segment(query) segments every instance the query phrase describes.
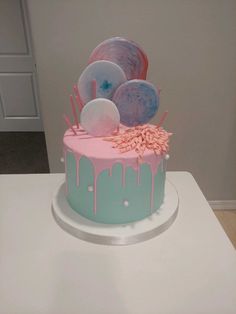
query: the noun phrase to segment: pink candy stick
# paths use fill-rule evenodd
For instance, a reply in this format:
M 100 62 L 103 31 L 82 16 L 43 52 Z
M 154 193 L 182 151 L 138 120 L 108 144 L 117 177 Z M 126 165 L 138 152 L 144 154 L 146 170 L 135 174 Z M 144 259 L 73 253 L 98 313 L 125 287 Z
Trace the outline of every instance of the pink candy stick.
M 78 106 L 79 111 L 81 112 L 81 111 L 83 107 L 82 103 L 81 102 L 80 97 L 77 95 L 75 96 L 76 102 Z
M 159 97 L 160 96 L 162 89 L 159 87 L 157 87 L 157 92 Z
M 95 99 L 96 98 L 96 94 L 97 84 L 96 80 L 92 80 L 92 99 Z
M 119 134 L 120 126 L 118 124 L 117 128 L 113 133 L 113 135 L 118 135 Z
M 76 83 L 73 87 L 75 95 L 79 95 L 78 85 L 77 87 Z
M 161 127 L 161 126 L 166 118 L 168 114 L 168 111 L 165 111 L 162 116 L 159 123 L 158 123 L 156 127 L 158 128 Z
M 79 125 L 77 115 L 74 101 L 73 96 L 74 95 L 70 95 L 70 101 L 72 109 L 73 117 L 74 117 L 74 121 L 77 127 L 78 129 L 79 127 Z
M 78 135 L 77 134 L 70 121 L 70 120 L 66 114 L 64 114 L 63 117 L 65 121 L 65 122 L 70 129 L 71 129 L 74 134 L 74 135 Z
M 80 112 L 81 112 L 81 111 L 83 107 L 83 103 L 80 96 L 78 88 L 78 86 L 76 85 L 73 86 L 74 91 L 77 104 Z

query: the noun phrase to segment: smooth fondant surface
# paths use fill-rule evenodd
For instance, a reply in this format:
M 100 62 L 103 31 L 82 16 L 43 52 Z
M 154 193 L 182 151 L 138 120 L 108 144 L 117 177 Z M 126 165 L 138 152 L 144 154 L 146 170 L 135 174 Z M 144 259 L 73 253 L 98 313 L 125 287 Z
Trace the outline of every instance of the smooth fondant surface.
M 156 176 L 155 174 L 153 209 L 150 206 L 150 202 L 152 190 L 152 177 L 150 167 L 146 164 L 142 164 L 140 171 L 140 181 L 138 185 L 137 181 L 137 173 L 130 167 L 127 168 L 125 176 L 125 185 L 122 185 L 122 166 L 118 163 L 113 166 L 111 176 L 108 169 L 101 172 L 97 179 L 96 213 L 94 213 L 93 205 L 94 203 L 94 189 L 92 192 L 88 190 L 88 186 L 93 186 L 94 178 L 94 174 L 93 165 L 88 158 L 82 157 L 79 162 L 79 185 L 77 185 L 76 172 L 76 160 L 73 153 L 67 152 L 66 162 L 67 172 L 67 189 L 68 193 L 67 198 L 70 205 L 73 209 L 83 216 L 91 220 L 102 223 L 127 223 L 140 220 L 152 214 L 155 210 L 159 208 L 163 201 L 164 195 L 165 171 L 162 162 L 158 169 Z M 124 205 L 126 200 L 129 206 Z
M 156 212 L 144 219 L 135 222 L 115 225 L 113 224 L 107 225 L 109 224 L 96 223 L 76 213 L 68 203 L 65 194 L 65 183 L 60 184 L 55 192 L 52 203 L 52 212 L 55 219 L 62 228 L 70 234 L 83 240 L 99 244 L 108 245 L 128 245 L 143 241 L 154 237 L 169 228 L 174 221 L 177 215 L 179 199 L 178 198 L 178 194 L 174 186 L 167 179 L 165 187 L 165 196 L 164 201 L 160 208 Z

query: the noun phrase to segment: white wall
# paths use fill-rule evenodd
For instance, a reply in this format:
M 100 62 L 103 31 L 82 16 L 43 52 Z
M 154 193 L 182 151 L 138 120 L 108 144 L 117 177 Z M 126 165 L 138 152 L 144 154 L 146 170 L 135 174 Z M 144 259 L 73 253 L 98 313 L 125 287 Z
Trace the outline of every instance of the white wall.
M 154 122 L 158 120 L 162 111 L 169 109 L 169 116 L 166 127 L 174 133 L 171 143 L 171 158 L 169 162 L 169 170 L 186 170 L 192 172 L 208 199 L 236 199 L 236 21 L 236 1 L 232 0 L 145 0 L 78 0 L 71 1 L 53 0 L 47 1 L 29 0 L 28 5 L 38 72 L 40 95 L 51 172 L 63 171 L 63 166 L 59 161 L 62 150 L 62 138 L 65 127 L 61 117 L 64 112 L 70 114 L 68 97 L 72 86 L 86 65 L 90 52 L 100 41 L 113 36 L 124 36 L 140 43 L 148 55 L 150 63 L 148 77 L 154 84 L 158 83 L 163 90 L 161 98 L 161 108 Z

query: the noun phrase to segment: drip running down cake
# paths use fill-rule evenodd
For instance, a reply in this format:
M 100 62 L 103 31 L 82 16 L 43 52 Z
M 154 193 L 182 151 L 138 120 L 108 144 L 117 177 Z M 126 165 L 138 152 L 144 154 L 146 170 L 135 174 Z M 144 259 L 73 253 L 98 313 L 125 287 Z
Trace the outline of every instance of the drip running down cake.
M 118 37 L 114 37 L 103 42 L 95 48 L 89 58 L 89 63 L 82 73 L 74 87 L 74 93 L 70 97 L 73 121 L 65 114 L 64 119 L 68 127 L 63 137 L 66 189 L 66 197 L 70 207 L 80 215 L 97 223 L 112 224 L 126 224 L 144 219 L 159 209 L 163 202 L 165 193 L 166 163 L 168 158 L 169 140 L 171 133 L 167 132 L 162 126 L 166 117 L 167 111 L 160 117 L 157 126 L 149 123 L 150 119 L 154 117 L 158 111 L 160 91 L 151 83 L 146 80 L 148 60 L 142 49 L 135 42 Z

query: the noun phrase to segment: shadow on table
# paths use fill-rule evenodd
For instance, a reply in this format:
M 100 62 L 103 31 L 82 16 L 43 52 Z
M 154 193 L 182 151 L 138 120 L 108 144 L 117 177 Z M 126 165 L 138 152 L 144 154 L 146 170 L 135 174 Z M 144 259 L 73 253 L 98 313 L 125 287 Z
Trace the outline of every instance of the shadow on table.
M 54 284 L 52 300 L 54 300 L 52 305 L 51 312 L 59 314 L 67 314 L 80 313 L 84 314 L 89 313 L 120 313 L 124 314 L 129 312 L 125 309 L 124 300 L 122 300 L 122 291 L 118 290 L 117 283 L 120 279 L 116 277 L 116 269 L 120 266 L 114 255 L 114 260 L 110 254 L 109 258 L 105 253 L 100 255 L 95 252 L 92 254 L 86 250 L 78 250 L 78 252 L 72 251 L 66 251 L 56 258 L 53 277 Z

